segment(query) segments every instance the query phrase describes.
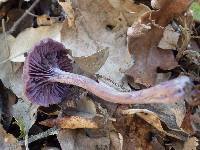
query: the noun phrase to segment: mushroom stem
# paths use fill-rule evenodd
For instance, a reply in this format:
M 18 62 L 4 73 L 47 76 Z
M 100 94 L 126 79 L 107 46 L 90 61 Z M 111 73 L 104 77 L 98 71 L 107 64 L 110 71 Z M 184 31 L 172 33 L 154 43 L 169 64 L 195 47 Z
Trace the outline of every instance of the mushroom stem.
M 125 92 L 120 92 L 110 87 L 105 86 L 87 77 L 80 75 L 63 71 L 59 69 L 55 69 L 54 72 L 55 70 L 56 75 L 52 77 L 50 77 L 49 81 L 53 82 L 57 82 L 64 83 L 77 86 L 83 88 L 101 98 L 105 100 L 113 103 L 128 104 L 132 104 L 163 103 L 172 103 L 185 98 L 186 93 L 185 89 L 190 89 L 192 84 L 189 78 L 185 76 L 182 76 L 172 80 L 164 82 L 153 87 L 147 89 L 139 90 L 141 91 Z

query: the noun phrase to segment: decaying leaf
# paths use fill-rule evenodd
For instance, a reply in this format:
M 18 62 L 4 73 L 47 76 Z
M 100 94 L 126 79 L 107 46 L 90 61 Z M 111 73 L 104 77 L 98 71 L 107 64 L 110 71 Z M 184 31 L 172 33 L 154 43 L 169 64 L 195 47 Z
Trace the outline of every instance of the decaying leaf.
M 67 21 L 68 27 L 73 27 L 75 24 L 75 18 L 74 11 L 72 7 L 72 3 L 71 0 L 67 0 L 64 2 L 58 1 L 58 2 L 62 7 L 65 12 L 67 17 Z
M 0 149 L 3 150 L 9 150 L 13 149 L 18 150 L 22 150 L 22 149 L 16 138 L 11 134 L 7 133 L 6 132 L 3 128 L 1 124 L 0 126 Z
M 165 29 L 163 33 L 163 36 L 158 45 L 159 48 L 164 49 L 168 49 L 175 50 L 177 48 L 177 44 L 179 39 L 180 33 L 174 31 L 174 30 L 171 25 L 168 25 Z
M 68 129 L 64 129 L 60 130 L 57 136 L 57 138 L 60 144 L 62 149 L 75 150 L 75 141 L 76 131 Z
M 187 134 L 184 135 L 183 133 L 179 132 L 176 133 L 170 132 L 164 128 L 163 127 L 163 123 L 162 125 L 163 120 L 161 116 L 160 118 L 160 115 L 155 113 L 155 112 L 147 110 L 148 109 L 127 109 L 125 110 L 121 110 L 121 113 L 125 115 L 130 115 L 128 116 L 133 117 L 133 115 L 136 115 L 143 119 L 152 126 L 157 129 L 157 130 L 163 134 L 167 135 L 174 138 L 183 140 L 184 139 L 187 137 Z M 179 131 L 181 131 L 180 128 Z M 178 131 L 177 128 L 176 130 Z
M 169 129 L 180 130 L 180 127 L 185 116 L 186 112 L 185 103 L 181 101 L 176 104 L 160 104 L 142 105 L 136 105 L 133 107 L 134 109 L 138 108 L 143 109 L 148 109 L 148 110 L 153 112 L 159 116 L 160 120 L 164 122 L 167 126 Z
M 62 27 L 62 23 L 57 23 L 50 26 L 41 26 L 37 28 L 29 28 L 22 32 L 17 36 L 15 41 L 10 48 L 11 49 L 10 54 L 10 60 L 14 62 L 24 62 L 25 59 L 24 54 L 25 53 L 29 51 L 33 46 L 41 40 L 45 38 L 51 38 L 55 40 L 60 42 L 60 31 Z
M 19 98 L 22 97 L 22 82 L 21 78 L 22 68 L 21 64 L 19 64 L 17 65 L 9 61 L 10 52 L 10 48 L 13 44 L 15 42 L 15 38 L 13 36 L 9 35 L 6 36 L 7 40 L 5 38 L 3 34 L 2 35 L 1 33 L 0 38 L 2 42 L 0 42 L 0 68 L 1 72 L 0 74 L 0 78 L 6 88 L 11 89 Z
M 127 75 L 133 78 L 136 83 L 142 84 L 146 86 L 150 86 L 154 85 L 157 73 L 157 68 L 162 68 L 160 69 L 167 70 L 172 69 L 176 67 L 177 63 L 175 59 L 171 50 L 162 50 L 157 47 L 159 42 L 162 37 L 164 28 L 170 21 L 172 19 L 176 16 L 180 15 L 182 12 L 186 11 L 191 1 L 185 0 L 180 0 L 178 1 L 167 1 L 163 7 L 160 10 L 156 11 L 149 12 L 143 15 L 138 22 L 134 23 L 127 31 L 128 39 L 128 49 L 130 53 L 134 55 L 135 59 L 135 64 L 130 68 L 126 72 Z
M 81 112 L 84 112 L 89 113 L 95 116 L 97 112 L 96 111 L 96 107 L 94 103 L 89 97 L 86 96 L 80 99 L 80 100 L 76 102 L 77 104 L 77 110 Z
M 193 27 L 193 22 L 192 15 L 190 11 L 186 12 L 183 16 L 182 14 L 178 19 L 178 21 L 180 25 L 179 25 L 181 30 L 181 34 L 182 33 L 180 37 L 179 44 L 178 53 L 176 57 L 178 61 L 179 59 L 180 61 L 181 56 L 183 55 L 184 51 L 188 49 L 188 46 L 191 40 L 191 31 Z
M 162 132 L 164 132 L 163 128 L 162 127 L 160 119 L 157 114 L 154 114 L 156 113 L 150 111 L 146 109 L 129 109 L 125 110 L 122 110 L 122 114 L 131 115 L 136 114 L 143 119 L 153 126 L 158 130 Z
M 132 0 L 108 0 L 108 1 L 112 7 L 116 9 L 116 10 L 120 12 L 119 16 L 116 19 L 116 20 L 118 23 L 116 27 L 115 28 L 115 29 L 125 26 L 130 25 L 135 21 L 143 14 L 146 12 L 150 11 L 149 7 L 145 6 L 147 5 L 139 4 L 134 4 L 134 1 Z M 121 17 L 121 21 L 120 19 Z M 120 20 L 117 20 L 118 19 Z
M 110 132 L 110 136 L 109 134 L 111 143 L 111 149 L 114 150 L 122 150 L 123 144 L 123 138 L 120 133 L 114 132 Z
M 50 127 L 56 126 L 60 128 L 76 129 L 79 128 L 98 128 L 98 127 L 95 121 L 94 121 L 90 118 L 86 118 L 78 116 L 65 116 L 65 117 L 54 119 L 48 119 L 41 122 L 39 123 L 42 125 L 44 125 Z
M 195 113 L 192 115 L 190 117 L 193 130 L 197 132 L 198 131 L 200 131 L 200 116 L 199 118 L 200 114 L 200 107 L 198 106 Z
M 30 103 L 30 102 L 23 100 L 19 100 L 17 104 L 13 105 L 13 107 L 12 114 L 17 121 L 24 127 L 26 133 L 27 135 L 29 130 L 35 122 L 36 121 L 37 113 L 37 108 L 40 106 L 33 104 Z
M 37 16 L 36 21 L 37 21 L 37 25 L 40 26 L 49 26 L 55 23 L 56 23 L 60 22 L 58 17 L 51 17 L 47 15 L 40 15 L 42 16 Z
M 74 130 L 64 129 L 60 131 L 57 137 L 62 149 L 65 150 L 65 149 L 70 150 L 98 150 L 96 149 L 103 150 L 109 150 L 110 148 L 110 141 L 109 137 L 98 137 L 96 138 L 88 137 L 84 131 L 77 132 L 76 130 Z
M 199 145 L 198 142 L 199 140 L 195 137 L 190 137 L 192 138 L 187 138 L 189 139 L 185 142 L 182 150 L 196 150 L 198 145 Z
M 133 13 L 126 13 L 130 16 L 132 16 L 132 19 L 127 19 L 127 21 L 131 23 L 126 24 L 126 19 L 124 19 L 123 15 L 120 15 L 121 11 L 115 8 L 106 0 L 97 1 L 85 0 L 76 1 L 76 5 L 74 6 L 76 15 L 75 23 L 76 25 L 76 30 L 69 28 L 68 25 L 63 26 L 61 33 L 62 41 L 66 47 L 72 50 L 72 54 L 74 57 L 87 56 L 91 55 L 102 49 L 108 48 L 109 54 L 107 61 L 105 63 L 97 73 L 105 76 L 111 79 L 117 83 L 121 83 L 124 76 L 123 70 L 125 70 L 129 68 L 133 61 L 130 54 L 128 53 L 126 45 L 126 32 L 128 24 L 131 25 L 137 17 L 133 17 L 136 15 L 140 16 L 141 14 L 137 12 Z M 139 6 L 131 2 L 129 7 L 142 8 Z M 119 30 L 114 30 L 116 26 Z M 121 24 L 125 24 L 125 26 L 118 25 Z M 145 12 L 146 8 L 141 11 Z
M 149 134 L 150 132 L 154 135 L 158 134 L 154 127 L 144 121 L 144 120 L 137 116 L 127 115 L 121 115 L 123 116 L 118 116 L 116 117 L 117 121 L 115 122 L 114 123 L 115 129 L 122 135 L 123 139 L 123 150 L 137 149 L 153 150 L 153 148 L 151 144 L 149 139 L 145 137 L 151 136 Z
M 74 58 L 76 64 L 78 64 L 81 69 L 87 73 L 89 73 L 93 75 L 94 74 L 103 66 L 107 59 L 109 55 L 109 53 L 108 49 L 104 49 L 100 51 L 99 51 L 96 53 L 86 57 L 87 56 L 77 57 L 73 57 L 73 60 Z

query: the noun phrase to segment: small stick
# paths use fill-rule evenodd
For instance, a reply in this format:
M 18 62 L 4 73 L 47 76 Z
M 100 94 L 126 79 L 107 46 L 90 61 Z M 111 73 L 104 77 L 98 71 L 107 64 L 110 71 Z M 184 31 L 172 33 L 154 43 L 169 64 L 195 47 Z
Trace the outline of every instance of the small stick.
M 33 4 L 28 8 L 20 18 L 16 21 L 8 32 L 8 34 L 9 34 L 13 33 L 22 20 L 30 13 L 27 12 L 31 12 L 31 11 L 37 4 L 40 0 L 35 0 Z

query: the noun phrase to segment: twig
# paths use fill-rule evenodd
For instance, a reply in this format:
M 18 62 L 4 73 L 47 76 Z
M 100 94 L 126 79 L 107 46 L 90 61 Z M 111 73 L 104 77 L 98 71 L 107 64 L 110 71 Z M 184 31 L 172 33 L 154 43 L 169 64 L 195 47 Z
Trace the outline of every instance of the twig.
M 6 147 L 10 150 L 16 149 L 18 146 L 19 145 L 27 145 L 33 142 L 38 140 L 49 136 L 50 135 L 54 135 L 58 134 L 58 133 L 60 129 L 59 129 L 55 127 L 51 128 L 47 130 L 44 132 L 38 133 L 40 134 L 30 136 L 30 138 L 27 137 L 29 136 L 25 137 L 25 140 L 20 141 L 14 144 L 10 144 L 10 145 Z
M 52 128 L 51 128 L 44 132 L 38 133 L 40 134 L 30 136 L 28 139 L 28 143 L 31 143 L 35 141 L 49 136 L 49 135 L 53 135 L 58 134 L 59 130 L 58 128 L 54 127 Z M 24 139 L 23 141 L 19 141 L 20 145 L 24 145 L 25 143 Z
M 26 9 L 26 13 L 34 17 L 38 17 L 38 15 L 32 13 L 27 10 Z
M 200 36 L 191 36 L 191 38 L 200 39 Z
M 8 44 L 6 31 L 5 26 L 5 19 L 2 19 L 2 26 L 4 37 L 5 42 L 6 50 L 9 51 L 9 47 Z
M 35 0 L 33 4 L 26 10 L 28 11 L 25 11 L 23 15 L 14 23 L 12 27 L 8 32 L 9 34 L 13 33 L 22 20 L 28 15 L 26 14 L 30 14 L 27 12 L 30 12 L 37 4 L 40 0 Z

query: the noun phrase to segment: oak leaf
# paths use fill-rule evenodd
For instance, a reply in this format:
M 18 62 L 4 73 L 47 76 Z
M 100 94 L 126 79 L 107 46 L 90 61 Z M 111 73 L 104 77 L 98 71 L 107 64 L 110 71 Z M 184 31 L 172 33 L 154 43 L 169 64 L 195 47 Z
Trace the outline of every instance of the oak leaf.
M 136 83 L 142 84 L 146 86 L 151 86 L 155 84 L 157 72 L 157 69 L 160 68 L 164 70 L 169 70 L 174 68 L 178 65 L 171 50 L 162 50 L 157 47 L 163 35 L 164 29 L 171 20 L 175 17 L 181 15 L 185 11 L 186 11 L 191 2 L 190 0 L 180 0 L 172 1 L 168 0 L 170 1 L 166 1 L 165 5 L 157 11 L 153 11 L 145 13 L 140 19 L 129 28 L 127 32 L 128 40 L 128 49 L 130 53 L 134 55 L 135 59 L 135 64 L 130 68 L 126 71 L 126 75 L 132 77 Z

